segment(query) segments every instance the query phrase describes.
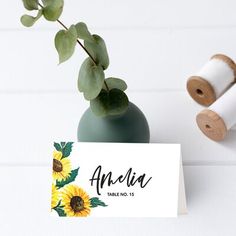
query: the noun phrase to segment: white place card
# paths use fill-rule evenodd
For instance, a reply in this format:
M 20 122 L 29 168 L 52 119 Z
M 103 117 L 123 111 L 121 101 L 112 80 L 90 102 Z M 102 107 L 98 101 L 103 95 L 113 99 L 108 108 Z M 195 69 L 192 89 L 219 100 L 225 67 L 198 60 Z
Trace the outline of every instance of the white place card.
M 187 212 L 185 194 L 181 153 L 181 148 L 179 144 L 137 144 L 115 143 L 83 143 L 61 142 L 59 143 L 54 143 L 52 176 L 53 175 L 51 206 L 51 214 L 61 216 L 88 217 L 174 217 Z

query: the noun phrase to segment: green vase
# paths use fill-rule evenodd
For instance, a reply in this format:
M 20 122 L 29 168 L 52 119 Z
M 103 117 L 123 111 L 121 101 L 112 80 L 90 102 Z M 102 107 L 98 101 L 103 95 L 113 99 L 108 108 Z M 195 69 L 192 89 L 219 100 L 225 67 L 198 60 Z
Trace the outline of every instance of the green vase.
M 135 143 L 149 143 L 150 139 L 150 135 L 149 128 L 146 118 L 142 112 L 137 106 L 130 102 L 127 111 L 123 114 L 118 116 L 98 117 L 94 115 L 90 108 L 87 109 L 80 120 L 77 133 L 77 137 L 78 141 L 83 142 L 112 142 Z

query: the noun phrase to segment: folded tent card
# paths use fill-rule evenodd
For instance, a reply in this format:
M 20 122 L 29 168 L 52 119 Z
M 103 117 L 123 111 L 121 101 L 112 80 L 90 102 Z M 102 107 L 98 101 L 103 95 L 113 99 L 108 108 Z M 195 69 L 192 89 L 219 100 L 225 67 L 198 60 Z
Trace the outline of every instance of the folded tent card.
M 179 144 L 137 144 L 115 143 L 82 143 L 62 142 L 60 143 L 54 143 L 52 177 L 53 175 L 51 203 L 51 214 L 57 216 L 92 217 L 174 217 L 187 212 L 185 194 L 181 153 L 181 149 Z

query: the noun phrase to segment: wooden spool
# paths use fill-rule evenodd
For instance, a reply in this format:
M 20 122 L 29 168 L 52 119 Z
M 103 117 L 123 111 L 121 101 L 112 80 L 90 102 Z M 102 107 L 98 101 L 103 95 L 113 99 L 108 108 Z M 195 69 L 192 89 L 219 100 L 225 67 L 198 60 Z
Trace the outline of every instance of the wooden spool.
M 209 82 L 208 82 L 203 78 L 199 76 L 192 76 L 188 79 L 187 84 L 187 88 L 188 92 L 193 99 L 198 103 L 202 105 L 207 106 L 211 105 L 216 99 L 215 91 L 214 90 L 210 84 Z
M 224 139 L 227 133 L 227 128 L 223 119 L 215 112 L 208 109 L 206 109 L 204 110 L 198 114 L 196 118 L 197 124 L 201 131 L 209 138 L 215 141 L 220 141 Z
M 212 103 L 216 101 L 217 97 L 215 93 L 214 89 L 210 83 L 204 78 L 199 76 L 192 76 L 188 79 L 187 84 L 187 88 L 188 92 L 193 99 L 198 103 L 202 105 L 207 106 L 211 105 Z M 224 61 L 233 71 L 234 72 L 234 76 L 236 79 L 236 66 L 233 60 L 227 56 L 226 56 L 222 54 L 217 54 L 213 56 L 212 55 L 211 59 L 216 59 Z

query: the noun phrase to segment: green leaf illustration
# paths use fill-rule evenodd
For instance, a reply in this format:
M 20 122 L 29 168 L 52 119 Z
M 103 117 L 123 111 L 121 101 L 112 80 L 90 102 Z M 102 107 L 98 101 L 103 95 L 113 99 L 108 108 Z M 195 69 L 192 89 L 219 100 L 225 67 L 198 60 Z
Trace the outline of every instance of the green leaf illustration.
M 108 91 L 107 91 L 103 89 L 98 96 L 94 100 L 90 101 L 90 107 L 94 114 L 101 117 L 109 115 L 119 115 L 123 113 L 128 109 L 129 101 L 127 95 L 122 91 L 118 89 L 112 89 Z
M 54 142 L 54 146 L 57 151 L 62 151 L 62 148 L 59 143 Z
M 67 142 L 69 143 L 64 143 L 64 145 L 61 145 L 62 149 L 63 158 L 65 158 L 69 156 L 72 150 L 73 142 Z
M 63 0 L 43 0 L 44 5 L 43 12 L 44 17 L 49 21 L 57 21 L 60 16 L 63 10 L 64 2 Z
M 21 22 L 25 27 L 29 27 L 33 26 L 36 21 L 42 16 L 42 10 L 39 10 L 37 16 L 35 17 L 28 15 L 26 15 L 26 14 L 22 16 L 20 20 L 21 20 Z
M 54 208 L 54 209 L 58 214 L 60 217 L 65 217 L 66 215 L 66 213 L 65 213 L 63 208 L 61 207 L 57 207 L 59 208 Z
M 66 213 L 64 211 L 63 206 L 61 206 L 61 200 L 60 200 L 57 206 L 52 209 L 55 210 L 58 214 L 61 218 L 62 217 L 66 216 Z
M 90 199 L 91 207 L 94 208 L 94 207 L 101 206 L 106 207 L 107 205 L 98 198 L 96 197 L 94 197 Z
M 93 35 L 93 41 L 89 40 L 85 40 L 84 43 L 85 48 L 86 48 L 95 60 L 97 64 L 98 65 L 102 66 L 102 67 L 104 70 L 108 68 L 109 64 L 109 58 L 106 46 L 104 40 L 98 35 Z
M 68 157 L 70 154 L 72 150 L 73 142 L 67 142 L 69 143 L 63 142 L 59 143 L 61 144 L 54 142 L 54 146 L 56 150 L 62 152 L 62 159 Z
M 55 39 L 55 46 L 59 56 L 59 63 L 61 63 L 67 60 L 73 55 L 75 48 L 77 40 L 77 34 L 76 29 L 74 25 L 73 25 L 67 30 L 61 30 L 56 34 Z
M 87 27 L 85 23 L 81 22 L 80 22 L 75 25 L 77 32 L 77 37 L 81 39 L 89 41 L 93 41 L 94 39 L 90 32 L 89 32 Z
M 91 59 L 87 58 L 83 63 L 81 67 L 79 72 L 78 83 L 78 87 L 79 91 L 84 93 L 84 96 L 86 100 L 91 100 L 97 97 L 101 90 L 104 82 L 105 76 L 102 67 L 100 66 L 95 65 Z
M 127 85 L 124 80 L 122 80 L 118 78 L 108 77 L 110 78 L 108 78 L 105 80 L 108 86 L 108 87 L 110 90 L 114 88 L 124 91 L 127 89 Z M 106 87 L 104 83 L 103 88 L 104 89 L 106 90 Z
M 75 180 L 78 174 L 78 172 L 79 168 L 72 170 L 69 176 L 65 180 L 59 181 L 57 179 L 56 183 L 56 187 L 59 189 L 72 182 Z
M 65 146 L 66 142 L 62 142 L 60 143 L 62 148 Z
M 28 10 L 37 10 L 38 8 L 38 0 L 22 0 L 23 2 L 24 7 Z

